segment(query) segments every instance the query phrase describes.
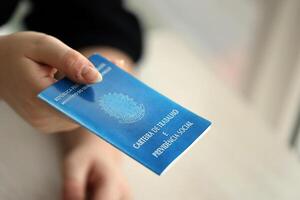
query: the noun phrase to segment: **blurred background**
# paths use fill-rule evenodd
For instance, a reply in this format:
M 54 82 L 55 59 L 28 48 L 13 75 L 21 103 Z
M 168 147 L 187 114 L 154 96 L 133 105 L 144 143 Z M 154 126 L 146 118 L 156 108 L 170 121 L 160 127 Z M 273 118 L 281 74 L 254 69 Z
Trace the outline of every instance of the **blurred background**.
M 144 24 L 146 49 L 138 69 L 138 78 L 192 111 L 211 120 L 213 125 L 209 133 L 200 141 L 162 177 L 158 177 L 127 157 L 124 168 L 134 192 L 135 199 L 212 200 L 216 199 L 231 200 L 249 199 L 267 200 L 300 199 L 300 57 L 300 25 L 300 0 L 251 0 L 187 0 L 183 1 L 169 0 L 126 0 L 127 7 L 138 15 Z M 1 131 L 7 132 L 9 137 L 0 137 L 0 199 L 58 199 L 59 186 L 59 161 L 60 151 L 55 137 L 39 135 L 10 110 L 4 103 L 0 102 L 0 121 Z M 24 1 L 11 21 L 0 32 L 5 33 L 21 28 L 19 22 L 29 6 Z M 10 166 L 18 166 L 17 172 Z M 33 184 L 25 184 L 29 179 Z

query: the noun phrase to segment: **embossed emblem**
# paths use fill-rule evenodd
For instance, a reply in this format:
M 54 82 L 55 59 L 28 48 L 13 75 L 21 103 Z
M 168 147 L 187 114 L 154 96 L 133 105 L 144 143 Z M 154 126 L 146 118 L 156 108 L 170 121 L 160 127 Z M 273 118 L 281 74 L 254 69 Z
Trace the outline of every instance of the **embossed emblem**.
M 145 113 L 145 109 L 143 104 L 139 104 L 132 98 L 125 94 L 121 93 L 117 93 L 113 92 L 115 93 L 109 93 L 104 95 L 98 100 L 98 104 L 103 111 L 111 117 L 115 118 L 116 119 L 121 123 L 125 123 L 127 124 L 136 122 L 140 120 L 144 117 Z

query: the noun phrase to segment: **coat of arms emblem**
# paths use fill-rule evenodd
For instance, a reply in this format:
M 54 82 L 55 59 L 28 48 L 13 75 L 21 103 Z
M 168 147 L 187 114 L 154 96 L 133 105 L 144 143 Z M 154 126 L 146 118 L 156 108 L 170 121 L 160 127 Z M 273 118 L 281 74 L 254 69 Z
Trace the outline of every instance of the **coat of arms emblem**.
M 103 111 L 111 117 L 115 118 L 116 119 L 121 123 L 125 123 L 127 124 L 136 122 L 140 120 L 144 117 L 145 113 L 145 109 L 143 104 L 139 104 L 132 98 L 125 94 L 121 93 L 117 93 L 113 92 L 115 93 L 109 93 L 105 94 L 98 100 L 98 104 Z

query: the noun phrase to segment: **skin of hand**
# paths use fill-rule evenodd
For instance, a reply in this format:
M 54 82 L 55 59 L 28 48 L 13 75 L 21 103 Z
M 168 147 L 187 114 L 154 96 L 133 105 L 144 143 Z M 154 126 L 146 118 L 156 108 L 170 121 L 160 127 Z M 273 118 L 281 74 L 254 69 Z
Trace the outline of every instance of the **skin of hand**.
M 68 77 L 73 80 L 80 83 L 92 83 L 101 81 L 102 77 L 94 67 L 88 60 L 88 59 L 78 52 L 72 49 L 57 39 L 46 34 L 34 32 L 20 32 L 0 37 L 0 97 L 5 101 L 21 116 L 34 127 L 44 133 L 51 133 L 71 130 L 80 127 L 49 106 L 37 98 L 37 94 L 55 82 L 54 74 L 58 71 L 63 73 Z
M 63 134 L 64 142 L 66 149 L 63 168 L 63 200 L 83 200 L 87 199 L 96 200 L 127 200 L 131 199 L 131 194 L 126 180 L 122 173 L 121 164 L 121 159 L 122 155 L 112 146 L 83 128 L 79 128 Z M 116 49 L 108 47 L 94 48 L 81 50 L 81 54 L 88 56 L 94 53 L 99 53 L 129 73 L 133 73 L 132 66 L 133 62 L 131 60 L 126 54 Z
M 121 172 L 120 155 L 115 149 L 100 139 L 66 118 L 61 114 L 38 99 L 37 94 L 58 80 L 54 76 L 59 73 L 64 75 L 78 83 L 92 83 L 102 80 L 101 75 L 97 72 L 92 64 L 80 53 L 67 46 L 57 39 L 48 35 L 42 33 L 32 32 L 20 32 L 13 34 L 0 37 L 0 99 L 4 100 L 20 115 L 34 127 L 45 133 L 51 133 L 64 132 L 63 136 L 65 140 L 65 144 L 68 148 L 65 155 L 64 164 L 64 199 L 70 200 L 89 199 L 101 200 L 130 199 L 130 193 L 126 181 Z M 106 47 L 98 48 L 97 47 L 82 50 L 82 54 L 89 55 L 92 53 L 98 52 L 126 70 L 130 72 L 132 62 L 127 55 L 116 49 Z
M 63 172 L 63 200 L 127 200 L 131 199 L 130 191 L 126 180 L 122 172 L 121 166 L 121 156 L 117 150 L 107 143 L 96 136 L 90 133 L 86 129 L 80 128 L 64 134 L 64 139 L 65 139 L 64 143 L 67 148 L 64 159 Z

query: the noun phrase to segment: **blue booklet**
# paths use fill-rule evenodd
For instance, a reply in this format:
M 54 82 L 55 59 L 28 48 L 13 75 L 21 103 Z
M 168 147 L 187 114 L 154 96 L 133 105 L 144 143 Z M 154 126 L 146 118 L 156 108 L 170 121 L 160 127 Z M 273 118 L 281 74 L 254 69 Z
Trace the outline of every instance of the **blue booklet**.
M 205 133 L 210 126 L 211 122 L 193 113 L 157 92 L 134 77 L 99 55 L 93 55 L 89 59 L 101 73 L 103 77 L 102 82 L 89 85 L 83 85 L 77 84 L 65 78 L 57 82 L 40 93 L 38 97 L 45 101 L 78 123 L 131 157 L 160 176 L 167 169 L 170 164 L 184 152 L 198 139 Z

